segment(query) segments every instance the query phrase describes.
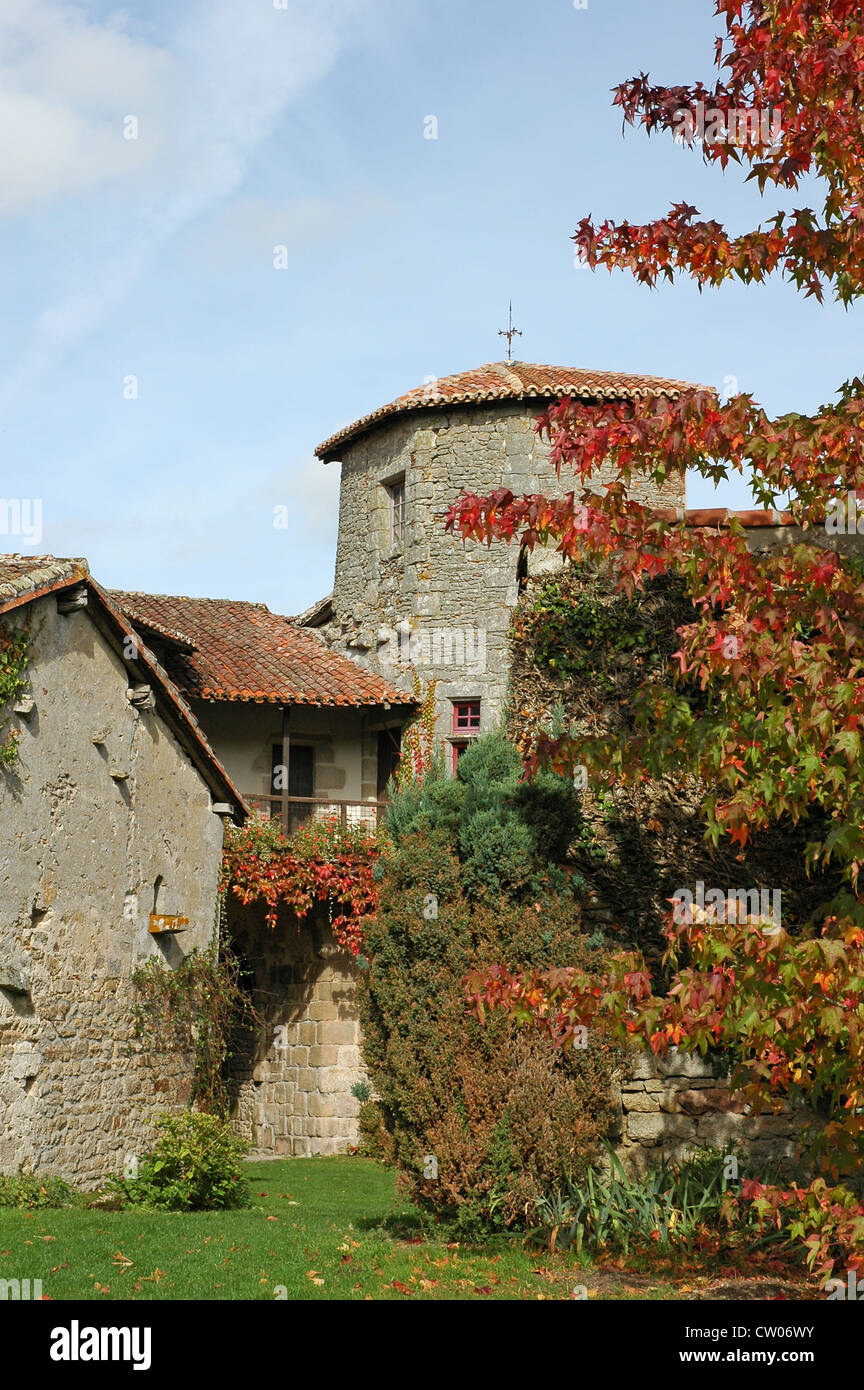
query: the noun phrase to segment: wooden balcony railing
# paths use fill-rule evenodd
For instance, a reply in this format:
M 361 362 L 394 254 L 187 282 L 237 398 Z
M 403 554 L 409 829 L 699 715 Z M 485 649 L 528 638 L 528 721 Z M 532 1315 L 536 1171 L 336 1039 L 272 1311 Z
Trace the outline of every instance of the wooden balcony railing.
M 280 819 L 287 834 L 293 833 L 305 822 L 311 819 L 319 820 L 338 817 L 343 828 L 356 826 L 375 831 L 382 812 L 387 805 L 387 801 L 352 801 L 329 798 L 303 798 L 299 797 L 256 794 L 244 794 L 243 800 L 251 810 L 267 819 Z

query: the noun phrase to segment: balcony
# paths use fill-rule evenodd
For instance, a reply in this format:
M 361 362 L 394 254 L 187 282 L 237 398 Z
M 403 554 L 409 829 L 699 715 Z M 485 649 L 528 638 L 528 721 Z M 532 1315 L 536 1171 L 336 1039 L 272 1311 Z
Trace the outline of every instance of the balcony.
M 351 801 L 335 799 L 253 794 L 244 794 L 243 800 L 252 812 L 265 819 L 281 820 L 286 834 L 291 834 L 309 820 L 322 820 L 338 817 L 342 828 L 358 827 L 374 832 L 387 805 L 384 800 Z

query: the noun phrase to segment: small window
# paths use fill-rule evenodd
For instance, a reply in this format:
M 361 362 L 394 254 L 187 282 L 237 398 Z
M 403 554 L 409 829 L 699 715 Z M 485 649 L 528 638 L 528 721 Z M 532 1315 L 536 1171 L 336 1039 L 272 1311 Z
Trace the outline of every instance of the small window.
M 476 732 L 480 730 L 480 700 L 475 701 L 461 701 L 453 703 L 453 723 L 452 727 L 454 733 Z
M 292 742 L 289 746 L 288 795 L 310 799 L 314 798 L 314 748 L 310 745 L 296 744 Z M 282 744 L 273 744 L 272 749 L 271 778 L 271 796 L 281 796 L 286 791 Z
M 452 755 L 452 770 L 455 775 L 457 764 L 459 759 L 469 746 L 468 741 L 455 741 L 451 743 Z
M 405 480 L 404 475 L 387 485 L 390 502 L 390 546 L 402 548 L 404 540 L 405 520 Z

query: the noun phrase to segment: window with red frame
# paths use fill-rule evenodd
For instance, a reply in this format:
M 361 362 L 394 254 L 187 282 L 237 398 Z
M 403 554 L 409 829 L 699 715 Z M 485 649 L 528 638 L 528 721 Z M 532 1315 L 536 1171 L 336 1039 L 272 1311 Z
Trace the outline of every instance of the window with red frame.
M 453 703 L 453 723 L 452 728 L 454 733 L 467 733 L 478 732 L 480 728 L 480 700 L 475 701 L 458 701 Z
M 459 759 L 469 746 L 468 741 L 462 742 L 454 742 L 451 744 L 452 756 L 452 770 L 455 775 L 457 764 Z

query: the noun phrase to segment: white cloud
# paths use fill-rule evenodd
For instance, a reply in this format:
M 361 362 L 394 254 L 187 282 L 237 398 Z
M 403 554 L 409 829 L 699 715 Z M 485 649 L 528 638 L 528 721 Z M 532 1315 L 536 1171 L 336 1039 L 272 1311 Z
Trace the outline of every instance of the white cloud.
M 5 0 L 0 29 L 0 75 L 9 72 L 16 127 L 29 152 L 0 155 L 0 188 L 8 177 L 7 211 L 25 211 L 33 205 L 120 179 L 121 205 L 109 230 L 101 222 L 87 276 L 77 264 L 74 284 L 67 295 L 39 315 L 13 375 L 0 384 L 1 412 L 64 351 L 92 329 L 120 303 L 158 252 L 180 229 L 240 189 L 252 151 L 274 130 L 285 110 L 328 71 L 339 54 L 353 19 L 368 0 L 288 0 L 288 9 L 276 9 L 266 0 L 197 0 L 174 9 L 175 25 L 162 50 L 132 35 L 119 19 L 89 21 L 81 10 L 58 0 Z M 114 140 L 118 118 L 139 115 L 139 141 Z M 142 146 L 133 172 L 123 162 L 131 146 Z M 64 76 L 67 47 L 75 62 Z
M 101 24 L 90 22 L 82 10 L 57 0 L 3 0 L 0 24 L 0 215 L 6 218 L 27 213 L 59 197 L 80 194 L 115 179 L 132 177 L 158 158 L 167 138 L 173 95 L 180 90 L 180 64 L 166 51 L 131 37 L 117 19 Z M 124 117 L 146 111 L 149 115 L 146 141 L 124 139 Z

